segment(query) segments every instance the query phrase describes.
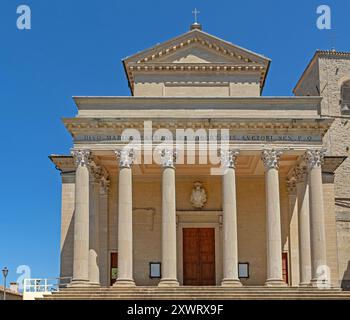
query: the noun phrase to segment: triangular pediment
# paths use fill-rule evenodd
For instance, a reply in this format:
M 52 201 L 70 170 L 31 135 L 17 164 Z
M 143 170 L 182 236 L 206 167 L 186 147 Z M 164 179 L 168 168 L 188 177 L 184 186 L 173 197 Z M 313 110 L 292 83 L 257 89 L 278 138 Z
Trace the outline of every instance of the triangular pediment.
M 254 70 L 261 73 L 261 87 L 263 85 L 269 65 L 270 61 L 269 59 L 261 55 L 228 42 L 197 29 L 194 29 L 184 34 L 128 57 L 123 60 L 131 88 L 133 87 L 133 79 L 134 72 L 160 71 L 179 70 L 176 68 L 182 68 L 181 70 L 204 70 L 210 65 L 211 70 L 233 71 Z
M 241 60 L 235 57 L 228 56 L 219 52 L 212 50 L 201 44 L 194 43 L 182 48 L 181 48 L 166 55 L 153 60 L 154 63 L 158 63 L 162 62 L 169 63 L 183 63 L 187 64 L 206 63 L 222 63 L 229 64 L 227 63 L 241 64 L 242 62 Z
M 181 59 L 181 55 L 190 55 L 192 50 L 194 55 L 198 57 L 198 61 L 208 59 L 220 62 L 233 63 L 240 61 L 242 62 L 267 64 L 270 60 L 269 59 L 261 55 L 228 42 L 199 30 L 191 30 L 191 31 L 165 42 L 140 52 L 124 59 L 124 63 L 140 63 L 155 62 L 170 61 L 173 57 L 177 57 L 178 54 Z

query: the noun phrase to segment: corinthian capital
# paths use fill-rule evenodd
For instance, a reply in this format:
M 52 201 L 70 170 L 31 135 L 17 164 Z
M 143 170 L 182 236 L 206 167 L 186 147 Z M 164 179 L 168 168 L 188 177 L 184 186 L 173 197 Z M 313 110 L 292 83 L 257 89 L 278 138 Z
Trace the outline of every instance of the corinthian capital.
M 108 193 L 109 188 L 110 184 L 110 180 L 104 176 L 103 175 L 100 181 L 101 193 L 105 195 L 109 194 Z
M 321 166 L 323 162 L 324 156 L 326 150 L 324 149 L 310 149 L 306 151 L 304 155 L 304 159 L 306 162 L 309 169 L 312 169 L 316 167 L 320 167 Z
M 131 168 L 135 158 L 135 152 L 133 148 L 122 148 L 124 149 L 116 150 L 115 153 L 116 154 L 118 161 L 119 159 L 119 167 L 122 168 Z
M 236 167 L 237 158 L 239 154 L 239 150 L 235 149 L 236 150 L 227 150 L 221 149 L 220 151 L 220 155 L 222 167 L 226 169 L 231 168 L 235 169 Z
M 278 169 L 279 167 L 279 160 L 282 153 L 282 151 L 281 150 L 271 149 L 265 149 L 262 151 L 261 158 L 262 160 L 266 169 L 272 169 L 270 168 Z
M 164 168 L 168 168 L 167 167 L 171 168 L 175 168 L 177 153 L 176 149 L 170 148 L 164 148 L 160 150 L 161 163 Z
M 295 177 L 293 177 L 288 179 L 287 178 L 286 183 L 288 194 L 292 195 L 296 193 L 296 181 Z
M 75 165 L 78 166 L 87 166 L 89 165 L 91 153 L 90 150 L 86 149 L 74 149 L 70 151 L 74 159 Z
M 99 182 L 102 177 L 103 173 L 102 171 L 102 167 L 96 164 L 95 162 L 91 161 L 90 164 L 90 171 L 91 175 L 95 181 L 95 182 Z
M 294 170 L 294 172 L 297 184 L 298 183 L 305 182 L 307 175 L 307 169 L 305 164 L 303 163 L 299 164 L 298 164 Z

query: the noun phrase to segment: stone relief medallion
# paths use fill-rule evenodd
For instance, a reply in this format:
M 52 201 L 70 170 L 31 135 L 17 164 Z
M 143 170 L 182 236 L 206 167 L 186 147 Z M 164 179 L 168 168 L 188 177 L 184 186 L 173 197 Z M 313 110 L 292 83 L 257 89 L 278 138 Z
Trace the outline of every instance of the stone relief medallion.
M 207 197 L 205 189 L 203 187 L 201 182 L 195 182 L 192 189 L 191 198 L 190 200 L 193 207 L 198 208 L 202 208 L 205 204 L 207 201 Z

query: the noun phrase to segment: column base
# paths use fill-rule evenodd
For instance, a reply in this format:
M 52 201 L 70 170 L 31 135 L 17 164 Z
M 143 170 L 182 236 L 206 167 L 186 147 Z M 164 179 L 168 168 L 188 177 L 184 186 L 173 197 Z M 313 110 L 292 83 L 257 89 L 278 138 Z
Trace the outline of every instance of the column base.
M 331 288 L 331 285 L 328 281 L 324 281 L 316 279 L 312 279 L 309 286 L 313 288 L 323 289 L 327 289 Z
M 89 282 L 89 286 L 96 287 L 100 287 L 100 283 L 96 282 Z
M 303 288 L 307 287 L 311 287 L 311 283 L 309 282 L 304 282 L 306 283 L 301 283 L 300 282 L 299 287 L 303 287 Z
M 114 282 L 113 287 L 134 287 L 136 286 L 134 280 L 132 279 L 117 279 L 115 283 Z
M 268 287 L 286 287 L 288 286 L 287 283 L 283 282 L 285 281 L 281 279 L 269 279 L 265 282 L 265 286 Z
M 226 287 L 242 287 L 242 284 L 239 279 L 223 279 L 221 283 L 221 286 Z
M 177 279 L 161 279 L 158 285 L 158 287 L 178 287 L 179 285 L 179 281 L 178 283 Z
M 67 283 L 67 287 L 71 287 L 73 288 L 78 287 L 76 288 L 83 287 L 89 287 L 90 285 L 90 284 L 89 280 L 81 279 L 73 279 L 68 285 Z

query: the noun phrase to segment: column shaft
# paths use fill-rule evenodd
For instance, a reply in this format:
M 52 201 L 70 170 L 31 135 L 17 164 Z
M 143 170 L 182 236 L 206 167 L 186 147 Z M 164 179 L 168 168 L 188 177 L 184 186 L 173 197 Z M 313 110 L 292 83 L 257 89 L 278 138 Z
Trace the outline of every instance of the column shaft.
M 266 286 L 280 286 L 285 285 L 282 273 L 282 253 L 281 230 L 280 205 L 279 184 L 278 163 L 281 152 L 274 150 L 263 150 L 263 158 L 265 166 L 265 178 L 266 200 L 266 206 L 267 248 L 267 275 Z
M 88 159 L 90 152 L 86 150 L 76 150 L 72 151 L 77 167 L 76 172 L 75 195 L 74 231 L 74 244 L 73 267 L 73 278 L 71 284 L 73 286 L 87 285 L 89 280 L 88 268 L 89 252 L 89 180 Z
M 322 173 L 321 165 L 323 157 L 323 150 L 308 150 L 306 153 L 306 157 L 308 161 L 308 166 L 310 201 L 310 225 L 311 247 L 311 286 L 321 286 L 323 287 L 329 285 L 329 279 L 327 279 L 328 273 L 328 269 L 326 259 L 326 244 L 325 235 L 324 212 L 323 194 Z
M 115 285 L 123 284 L 128 285 L 134 285 L 133 276 L 133 247 L 132 240 L 133 236 L 132 231 L 132 173 L 131 168 L 121 168 L 119 174 L 119 195 L 118 218 L 118 277 Z
M 304 176 L 298 178 L 297 187 L 298 206 L 298 210 L 299 250 L 299 258 L 300 286 L 309 286 L 311 279 L 311 257 L 310 234 L 310 222 L 309 199 L 309 184 L 307 180 L 306 174 L 300 173 Z
M 178 286 L 179 284 L 177 280 L 177 262 L 176 255 L 177 257 L 176 244 L 176 213 L 175 178 L 175 168 L 174 168 L 176 157 L 174 150 L 163 150 L 161 154 L 164 168 L 162 175 L 162 277 L 159 286 Z
M 135 284 L 133 278 L 133 248 L 132 205 L 132 171 L 131 167 L 133 160 L 133 150 L 124 149 L 117 152 L 117 156 L 120 158 L 119 167 L 119 184 L 118 193 L 119 191 L 118 202 L 118 275 L 116 283 L 115 281 L 115 286 L 134 286 Z
M 103 177 L 101 181 L 100 190 L 99 222 L 100 228 L 100 234 L 99 241 L 100 239 L 99 254 L 100 278 L 101 285 L 105 286 L 109 286 L 109 271 L 108 246 L 108 236 L 109 232 L 108 219 L 108 195 L 109 181 L 107 178 Z
M 241 283 L 238 277 L 238 247 L 237 224 L 237 215 L 236 192 L 235 164 L 238 151 L 232 151 L 232 150 L 225 154 L 222 153 L 224 169 L 224 172 L 222 180 L 223 222 L 223 275 L 222 286 L 241 286 Z
M 91 178 L 90 189 L 90 219 L 89 230 L 90 234 L 89 263 L 89 280 L 91 285 L 100 285 L 99 255 L 99 192 L 100 190 L 99 177 L 97 177 L 97 173 L 94 173 Z
M 287 179 L 287 186 L 289 202 L 289 217 L 286 221 L 286 228 L 289 232 L 288 237 L 289 262 L 290 269 L 288 276 L 289 280 L 289 284 L 292 286 L 298 286 L 300 282 L 299 269 L 299 247 L 298 243 L 299 239 L 298 234 L 299 230 L 298 225 L 298 207 L 297 190 L 295 177 L 290 177 L 292 178 Z

